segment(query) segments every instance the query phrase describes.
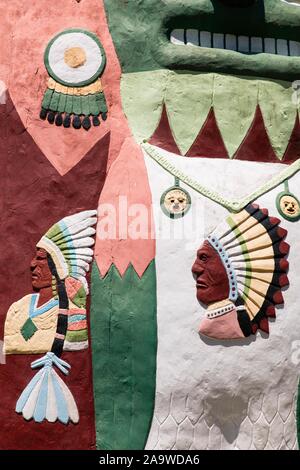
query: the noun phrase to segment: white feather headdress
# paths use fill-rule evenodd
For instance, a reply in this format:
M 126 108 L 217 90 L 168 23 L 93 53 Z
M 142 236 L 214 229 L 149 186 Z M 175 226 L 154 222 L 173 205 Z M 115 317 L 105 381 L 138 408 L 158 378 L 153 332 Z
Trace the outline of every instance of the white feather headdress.
M 92 260 L 93 252 L 91 247 L 95 244 L 93 237 L 97 231 L 93 227 L 97 221 L 97 211 L 91 210 L 89 211 L 83 211 L 73 215 L 64 218 L 52 226 L 37 244 L 37 247 L 45 249 L 50 255 L 55 265 L 58 275 L 60 279 L 65 279 L 70 276 L 81 281 L 87 293 L 88 287 L 86 281 L 86 275 L 89 270 L 89 266 Z

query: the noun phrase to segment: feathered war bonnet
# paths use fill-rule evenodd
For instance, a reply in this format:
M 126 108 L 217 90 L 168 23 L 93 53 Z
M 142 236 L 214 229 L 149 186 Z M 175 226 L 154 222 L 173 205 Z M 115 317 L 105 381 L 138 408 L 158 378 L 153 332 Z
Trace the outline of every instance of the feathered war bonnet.
M 81 282 L 87 295 L 88 293 L 88 286 L 86 280 L 86 275 L 89 270 L 89 266 L 92 260 L 93 252 L 91 247 L 95 244 L 93 237 L 96 231 L 94 227 L 97 221 L 97 211 L 92 210 L 90 211 L 84 211 L 71 216 L 66 217 L 52 226 L 37 244 L 37 248 L 42 248 L 47 251 L 51 257 L 55 265 L 58 276 L 61 280 L 65 280 L 71 277 Z
M 229 282 L 230 292 L 229 299 L 239 306 L 244 305 L 251 323 L 252 333 L 256 332 L 258 328 L 269 333 L 268 317 L 275 317 L 275 306 L 284 303 L 282 289 L 289 284 L 287 273 L 289 264 L 286 258 L 289 251 L 289 245 L 284 241 L 287 231 L 280 226 L 280 219 L 268 216 L 268 209 L 260 209 L 258 205 L 251 204 L 239 213 L 228 216 L 225 222 L 219 225 L 207 240 L 218 253 L 226 270 Z

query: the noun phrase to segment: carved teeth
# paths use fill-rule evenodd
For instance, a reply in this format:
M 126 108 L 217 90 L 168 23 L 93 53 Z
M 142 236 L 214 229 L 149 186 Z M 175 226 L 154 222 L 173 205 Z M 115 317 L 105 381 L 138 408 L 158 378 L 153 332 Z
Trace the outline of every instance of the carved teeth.
M 212 47 L 212 34 L 209 32 L 205 31 L 201 31 L 199 36 L 200 38 L 200 42 L 198 45 L 202 44 L 202 47 Z
M 237 37 L 234 35 L 230 34 L 226 34 L 225 37 L 225 49 L 230 50 L 236 51 L 237 49 Z
M 178 45 L 184 44 L 184 30 L 179 30 L 177 29 L 172 31 L 170 39 L 173 44 L 180 44 Z
M 275 39 L 269 38 L 265 38 L 264 41 L 264 51 L 271 54 L 276 54 L 276 43 Z
M 286 40 L 282 39 L 242 36 L 237 36 L 233 34 L 213 33 L 206 31 L 199 31 L 195 29 L 176 29 L 171 32 L 170 39 L 171 43 L 177 45 L 184 45 L 235 51 L 246 54 L 266 53 L 283 56 L 289 56 L 300 57 L 300 42 Z
M 213 48 L 217 48 L 222 49 L 224 48 L 224 36 L 223 34 L 219 34 L 215 33 L 217 34 L 213 34 Z
M 262 53 L 264 49 L 263 46 L 263 39 L 259 37 L 252 37 L 251 40 L 251 51 L 253 51 L 253 53 Z M 285 42 L 287 42 L 286 40 Z
M 238 39 L 238 51 L 241 52 L 246 53 L 250 51 L 250 45 L 249 38 L 246 36 L 239 36 Z
M 186 41 L 188 45 L 191 45 L 198 46 L 199 42 L 199 35 L 198 30 L 192 29 L 190 29 L 186 31 Z
M 299 56 L 300 54 L 300 43 L 298 42 L 293 41 L 289 41 L 289 45 L 290 53 L 289 55 L 294 56 Z
M 278 39 L 277 42 L 277 51 L 278 55 L 288 55 L 288 42 L 286 40 Z

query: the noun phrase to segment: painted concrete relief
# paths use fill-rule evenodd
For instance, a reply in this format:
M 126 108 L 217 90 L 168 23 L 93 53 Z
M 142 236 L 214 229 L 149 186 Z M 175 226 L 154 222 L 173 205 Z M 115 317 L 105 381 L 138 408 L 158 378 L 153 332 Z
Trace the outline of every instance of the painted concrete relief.
M 300 44 L 300 5 L 284 0 L 190 0 L 186 2 L 171 0 L 64 0 L 37 0 L 25 5 L 21 0 L 13 0 L 0 8 L 4 31 L 0 52 L 0 154 L 3 170 L 0 176 L 0 206 L 4 223 L 0 231 L 0 264 L 7 268 L 0 272 L 0 314 L 6 364 L 0 365 L 1 417 L 1 449 L 122 449 L 296 449 L 299 432 L 299 313 L 300 127 L 299 114 Z
M 92 261 L 95 229 L 97 211 L 85 211 L 62 219 L 50 228 L 37 244 L 36 254 L 31 263 L 33 293 L 12 304 L 7 314 L 4 329 L 4 354 L 27 354 L 46 353 L 46 355 L 32 362 L 31 367 L 34 369 L 42 367 L 26 387 L 17 402 L 16 411 L 23 414 L 24 419 L 41 422 L 45 419 L 50 422 L 60 421 L 66 425 L 70 420 L 76 424 L 79 420 L 78 410 L 71 392 L 54 370 L 54 366 L 68 376 L 71 366 L 60 358 L 64 350 L 71 351 L 79 351 L 88 347 L 88 336 L 86 314 L 86 298 L 89 292 L 86 276 Z
M 105 67 L 106 59 L 104 50 L 97 36 L 89 31 L 78 29 L 68 29 L 56 35 L 49 43 L 45 51 L 44 60 L 49 76 L 48 86 L 43 98 L 40 118 L 58 126 L 69 128 L 72 124 L 75 129 L 83 128 L 89 130 L 92 122 L 96 128 L 100 125 L 99 117 L 106 121 L 107 115 L 107 106 L 100 78 Z
M 205 241 L 198 251 L 192 270 L 196 282 L 197 294 L 197 299 L 208 306 L 206 317 L 200 325 L 200 333 L 204 335 L 218 339 L 234 339 L 246 337 L 256 332 L 258 328 L 269 334 L 268 317 L 275 317 L 275 306 L 284 304 L 281 289 L 289 285 L 287 274 L 289 264 L 286 259 L 289 249 L 289 245 L 283 241 L 288 232 L 279 227 L 280 220 L 269 216 L 267 210 L 254 205 L 249 205 L 241 212 L 227 218 L 225 223 L 218 226 L 215 230 Z

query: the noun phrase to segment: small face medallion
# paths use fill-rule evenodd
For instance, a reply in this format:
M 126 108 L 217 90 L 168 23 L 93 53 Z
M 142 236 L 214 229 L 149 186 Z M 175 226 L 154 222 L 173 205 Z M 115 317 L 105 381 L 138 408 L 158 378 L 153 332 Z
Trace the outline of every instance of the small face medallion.
M 277 205 L 279 213 L 286 219 L 293 222 L 299 220 L 300 218 L 300 204 L 297 198 L 292 194 L 288 192 L 283 192 L 278 195 L 277 201 Z
M 184 190 L 180 187 L 175 186 L 171 188 L 164 192 L 161 198 L 161 207 L 164 213 L 171 218 L 178 218 L 183 217 L 187 213 L 189 209 L 191 204 L 191 200 L 190 196 L 187 191 Z

